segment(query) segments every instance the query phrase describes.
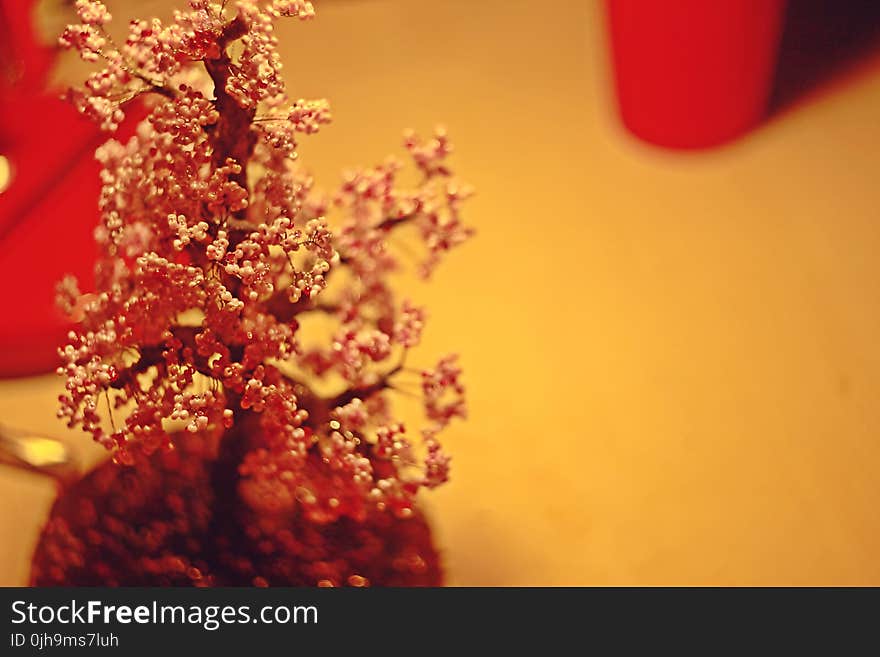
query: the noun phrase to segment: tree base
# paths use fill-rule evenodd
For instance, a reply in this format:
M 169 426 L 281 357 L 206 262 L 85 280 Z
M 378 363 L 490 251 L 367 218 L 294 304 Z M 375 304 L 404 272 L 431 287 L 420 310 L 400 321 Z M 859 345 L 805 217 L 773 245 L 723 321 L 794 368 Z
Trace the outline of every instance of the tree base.
M 442 571 L 427 522 L 419 512 L 404 520 L 376 510 L 363 523 L 345 519 L 322 525 L 309 522 L 296 513 L 256 514 L 236 495 L 236 478 L 217 479 L 217 462 L 206 456 L 202 440 L 181 440 L 173 450 L 158 452 L 129 468 L 106 462 L 61 492 L 53 506 L 32 560 L 31 584 L 35 586 L 420 586 L 442 585 Z

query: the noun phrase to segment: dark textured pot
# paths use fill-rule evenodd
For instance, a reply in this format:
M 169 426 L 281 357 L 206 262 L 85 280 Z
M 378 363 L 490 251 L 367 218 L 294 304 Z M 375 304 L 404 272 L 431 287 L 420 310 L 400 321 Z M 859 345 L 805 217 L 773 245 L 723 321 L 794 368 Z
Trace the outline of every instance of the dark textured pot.
M 258 586 L 361 585 L 402 586 L 441 585 L 442 576 L 438 554 L 432 543 L 429 526 L 419 512 L 404 520 L 376 510 L 362 522 L 343 519 L 323 525 L 305 521 L 296 511 L 273 514 L 255 513 L 238 495 L 235 468 L 212 456 L 206 442 L 197 435 L 180 438 L 174 450 L 157 452 L 127 468 L 108 461 L 63 490 L 55 502 L 33 556 L 31 583 L 37 586 L 109 585 L 114 586 Z

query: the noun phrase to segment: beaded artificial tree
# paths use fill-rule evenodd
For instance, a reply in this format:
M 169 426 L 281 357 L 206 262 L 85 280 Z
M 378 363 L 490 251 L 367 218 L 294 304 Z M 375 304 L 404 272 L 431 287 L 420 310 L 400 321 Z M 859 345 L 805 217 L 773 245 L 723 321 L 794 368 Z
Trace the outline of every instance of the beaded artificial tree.
M 296 159 L 297 140 L 331 121 L 326 100 L 290 100 L 285 90 L 272 26 L 282 17 L 313 18 L 314 8 L 304 0 L 193 1 L 166 26 L 156 19 L 131 21 L 125 42 L 117 45 L 106 31 L 109 13 L 98 0 L 76 1 L 80 24 L 68 26 L 60 41 L 102 67 L 69 95 L 78 109 L 112 132 L 124 117 L 125 104 L 136 98 L 149 105 L 149 115 L 126 144 L 110 139 L 96 154 L 103 168 L 95 293 L 82 295 L 69 278 L 60 285 L 60 303 L 80 321 L 61 353 L 66 386 L 58 415 L 93 436 L 114 457 L 61 491 L 33 556 L 32 582 L 37 585 L 437 585 L 443 577 L 428 525 L 414 502 L 418 491 L 447 481 L 449 461 L 438 440 L 439 432 L 466 410 L 456 357 L 444 356 L 434 368 L 416 371 L 405 363 L 407 352 L 419 342 L 426 313 L 396 296 L 388 279 L 399 263 L 387 237 L 398 230 L 412 230 L 426 245 L 419 272 L 427 277 L 442 255 L 471 234 L 459 216 L 469 188 L 456 182 L 445 162 L 452 147 L 442 130 L 426 141 L 407 133 L 404 143 L 421 178 L 413 189 L 400 188 L 397 161 L 347 173 L 336 195 L 321 195 Z M 391 398 L 406 376 L 416 376 L 425 417 L 416 440 L 394 416 Z M 323 328 L 314 344 L 300 340 L 301 325 L 318 317 Z

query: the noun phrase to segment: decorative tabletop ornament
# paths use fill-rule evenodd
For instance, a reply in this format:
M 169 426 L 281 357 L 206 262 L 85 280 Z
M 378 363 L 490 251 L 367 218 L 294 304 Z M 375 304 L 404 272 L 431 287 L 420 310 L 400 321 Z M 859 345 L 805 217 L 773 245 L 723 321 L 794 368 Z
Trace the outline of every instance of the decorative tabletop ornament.
M 155 20 L 132 21 L 126 41 L 116 45 L 104 28 L 111 17 L 101 1 L 76 0 L 80 24 L 67 27 L 60 42 L 104 66 L 69 95 L 79 110 L 111 132 L 122 122 L 126 103 L 140 97 L 151 112 L 126 144 L 110 139 L 96 153 L 102 167 L 95 294 L 81 295 L 70 278 L 60 285 L 59 302 L 80 321 L 61 353 L 67 383 L 58 414 L 112 452 L 113 458 L 62 490 L 41 537 L 33 561 L 33 585 L 436 585 L 442 583 L 440 563 L 426 521 L 415 505 L 417 491 L 445 483 L 450 462 L 437 437 L 453 418 L 466 416 L 460 370 L 454 355 L 423 371 L 405 365 L 406 354 L 419 342 L 425 311 L 395 297 L 388 278 L 398 265 L 388 235 L 409 227 L 424 240 L 426 257 L 419 270 L 426 277 L 444 253 L 471 235 L 458 216 L 470 189 L 454 181 L 445 161 L 452 147 L 442 130 L 426 141 L 408 133 L 404 143 L 422 179 L 413 190 L 399 189 L 396 161 L 346 174 L 337 195 L 327 198 L 315 191 L 311 177 L 296 162 L 297 139 L 331 121 L 326 100 L 289 100 L 281 76 L 273 25 L 279 17 L 313 18 L 313 5 L 302 0 L 217 2 L 194 0 L 166 26 Z M 408 375 L 420 390 L 425 419 L 417 439 L 393 416 L 391 394 L 404 393 Z M 325 219 L 332 208 L 340 217 L 338 224 Z M 317 337 L 302 337 L 308 323 Z

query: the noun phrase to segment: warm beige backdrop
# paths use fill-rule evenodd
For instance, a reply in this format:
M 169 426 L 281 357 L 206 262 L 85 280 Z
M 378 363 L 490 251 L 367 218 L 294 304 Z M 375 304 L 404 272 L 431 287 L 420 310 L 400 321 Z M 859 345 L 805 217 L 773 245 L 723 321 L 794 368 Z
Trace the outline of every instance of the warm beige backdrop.
M 877 468 L 880 463 L 880 219 L 877 168 L 880 163 L 880 78 L 876 65 L 807 100 L 732 147 L 705 154 L 674 155 L 641 146 L 621 132 L 611 111 L 602 14 L 593 3 L 522 0 L 331 0 L 317 3 L 320 18 L 310 25 L 288 24 L 281 31 L 287 73 L 295 95 L 330 97 L 337 123 L 301 150 L 324 179 L 343 165 L 377 160 L 396 147 L 402 127 L 426 130 L 442 119 L 458 144 L 457 167 L 479 190 L 469 215 L 480 236 L 445 263 L 432 286 L 413 288 L 432 311 L 424 355 L 455 346 L 466 364 L 473 418 L 453 430 L 454 481 L 428 498 L 453 584 L 880 584 L 880 519 Z M 52 493 L 42 481 L 8 472 L 0 474 L 0 584 L 24 582 L 30 548 Z M 0 419 L 60 434 L 53 417 L 57 380 L 49 379 L 0 384 Z M 109 3 L 150 7 L 168 2 Z

